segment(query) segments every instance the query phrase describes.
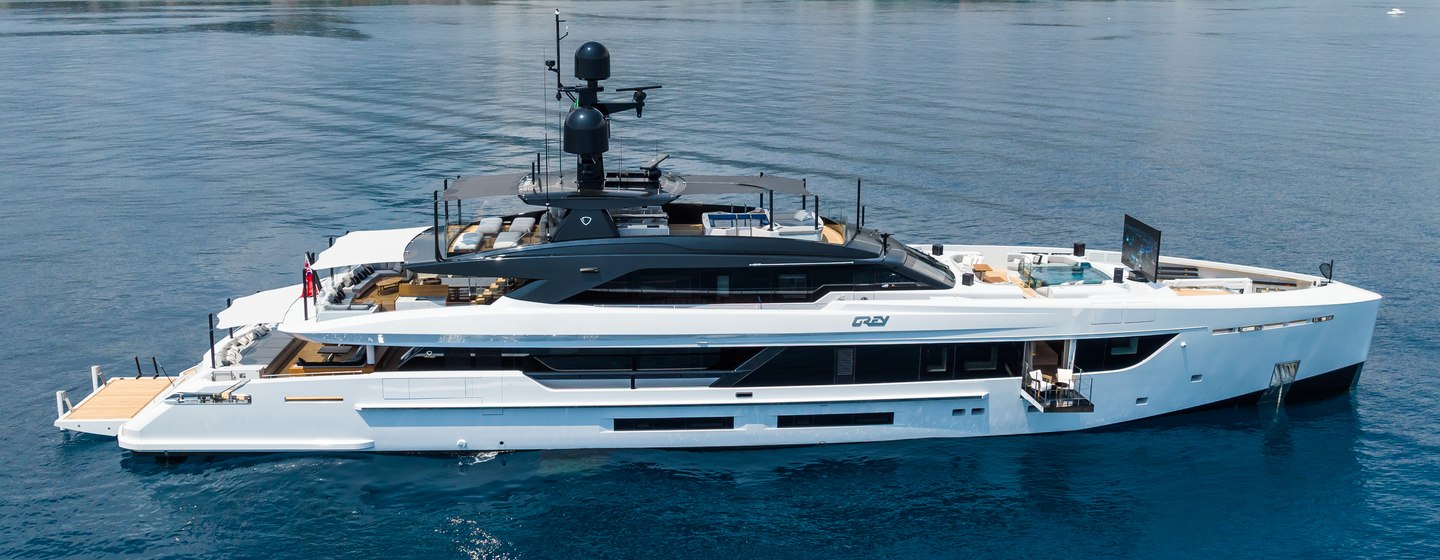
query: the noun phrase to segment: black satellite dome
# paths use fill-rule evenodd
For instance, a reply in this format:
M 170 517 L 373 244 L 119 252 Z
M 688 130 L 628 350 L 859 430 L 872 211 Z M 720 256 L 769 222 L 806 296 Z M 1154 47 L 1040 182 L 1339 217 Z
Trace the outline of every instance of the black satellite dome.
M 579 107 L 570 112 L 564 123 L 563 150 L 568 153 L 577 154 L 602 154 L 608 151 L 608 121 L 600 110 L 590 107 Z
M 599 42 L 590 41 L 585 43 L 578 48 L 575 54 L 574 74 L 576 78 L 589 81 L 597 81 L 610 79 L 610 56 L 607 48 Z

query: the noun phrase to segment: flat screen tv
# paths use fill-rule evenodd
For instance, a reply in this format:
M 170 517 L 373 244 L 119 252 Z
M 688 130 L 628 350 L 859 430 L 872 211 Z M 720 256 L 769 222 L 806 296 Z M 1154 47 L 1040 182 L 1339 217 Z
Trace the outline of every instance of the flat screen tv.
M 1124 218 L 1124 227 L 1122 247 L 1122 263 L 1138 276 L 1149 282 L 1156 282 L 1158 277 L 1161 232 L 1127 214 Z

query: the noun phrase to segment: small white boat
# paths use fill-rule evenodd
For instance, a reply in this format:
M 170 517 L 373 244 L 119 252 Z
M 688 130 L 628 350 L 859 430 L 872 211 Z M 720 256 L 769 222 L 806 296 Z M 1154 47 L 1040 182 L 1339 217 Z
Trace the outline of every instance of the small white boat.
M 1391 8 L 1386 14 L 1392 16 L 1397 16 L 1402 15 L 1406 13 L 1405 11 L 1398 8 Z

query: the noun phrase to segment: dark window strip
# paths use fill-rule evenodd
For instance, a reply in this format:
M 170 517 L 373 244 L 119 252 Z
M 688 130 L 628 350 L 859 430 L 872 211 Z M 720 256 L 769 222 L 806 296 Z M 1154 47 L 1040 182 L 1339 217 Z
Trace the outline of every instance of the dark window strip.
M 777 417 L 777 427 L 782 428 L 815 427 L 855 426 L 878 425 L 889 425 L 894 423 L 894 412 L 878 412 L 876 413 L 856 413 L 834 414 L 804 415 L 786 415 Z
M 718 430 L 734 428 L 734 417 L 684 417 L 682 418 L 615 418 L 614 423 L 614 431 L 686 430 Z

